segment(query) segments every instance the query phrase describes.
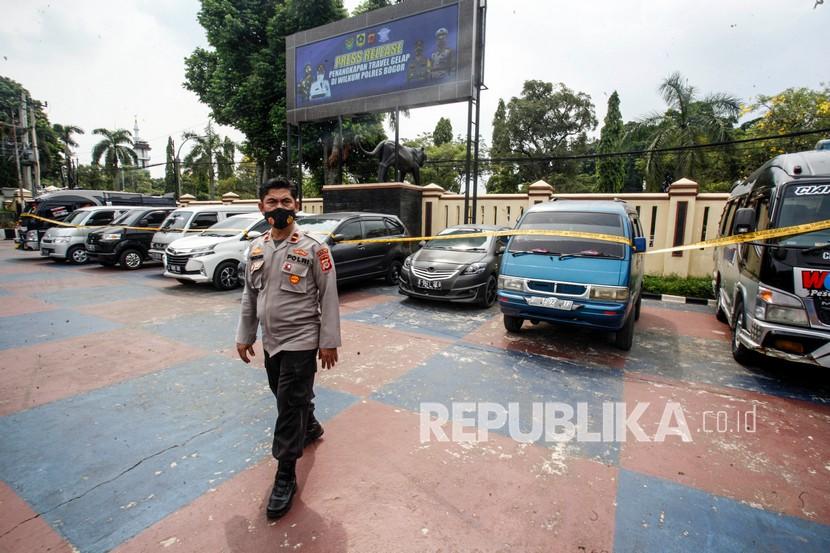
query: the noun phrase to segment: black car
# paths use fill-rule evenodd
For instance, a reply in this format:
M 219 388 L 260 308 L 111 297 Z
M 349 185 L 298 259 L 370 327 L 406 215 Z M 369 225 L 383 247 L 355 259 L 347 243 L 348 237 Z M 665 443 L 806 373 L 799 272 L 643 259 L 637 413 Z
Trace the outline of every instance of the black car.
M 362 278 L 383 277 L 389 285 L 397 283 L 403 262 L 412 251 L 411 241 L 395 242 L 394 238 L 404 238 L 409 236 L 405 227 L 397 216 L 377 213 L 342 212 L 335 213 L 311 215 L 298 219 L 296 223 L 305 232 L 326 235 L 335 263 L 338 283 Z M 389 238 L 389 242 L 382 241 L 362 242 L 360 240 Z
M 496 294 L 499 265 L 508 240 L 508 236 L 481 236 L 467 237 L 459 236 L 458 238 L 434 239 L 423 245 L 422 249 L 406 259 L 402 268 L 399 283 L 399 292 L 410 297 L 455 302 L 474 302 L 489 308 L 496 300 Z M 510 230 L 506 227 L 479 225 L 461 225 L 448 228 L 440 232 L 439 236 L 461 235 Z
M 112 266 L 118 264 L 123 268 L 131 270 L 140 268 L 144 263 L 150 259 L 148 253 L 153 236 L 167 216 L 176 207 L 162 207 L 158 208 L 145 208 L 129 211 L 113 222 L 112 226 L 107 227 L 90 232 L 87 238 L 86 246 L 89 257 L 105 266 Z

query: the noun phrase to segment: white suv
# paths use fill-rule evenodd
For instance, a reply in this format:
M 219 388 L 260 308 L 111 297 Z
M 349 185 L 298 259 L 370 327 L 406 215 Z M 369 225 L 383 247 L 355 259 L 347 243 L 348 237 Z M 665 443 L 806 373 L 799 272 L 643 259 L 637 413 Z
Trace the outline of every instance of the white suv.
M 211 282 L 218 290 L 230 290 L 241 284 L 237 274 L 238 265 L 244 258 L 244 253 L 250 241 L 259 236 L 270 228 L 260 212 L 236 215 L 219 222 L 197 235 L 177 239 L 168 246 L 164 254 L 164 276 L 175 278 L 185 284 Z

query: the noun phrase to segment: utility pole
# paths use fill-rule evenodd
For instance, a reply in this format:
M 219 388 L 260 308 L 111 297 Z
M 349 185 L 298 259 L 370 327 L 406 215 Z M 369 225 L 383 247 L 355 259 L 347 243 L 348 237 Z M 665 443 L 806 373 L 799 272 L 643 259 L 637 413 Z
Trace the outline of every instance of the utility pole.
M 28 115 L 26 107 L 26 100 L 25 93 L 21 92 L 21 102 L 19 106 L 19 112 L 18 119 L 22 128 L 28 130 Z M 28 159 L 25 159 L 25 169 L 22 174 L 24 187 L 32 192 L 33 196 L 35 195 L 35 191 L 33 187 L 32 170 Z M 24 132 L 22 136 L 22 150 L 25 154 L 31 152 L 30 139 L 28 132 Z
M 16 166 L 18 178 L 19 189 L 19 193 L 20 201 L 23 202 L 23 181 L 20 161 L 19 152 L 18 142 L 17 137 L 17 127 L 13 110 L 11 111 L 12 123 L 12 130 L 15 153 Z
M 31 118 L 31 131 L 33 147 L 34 161 L 34 179 L 35 189 L 39 191 L 41 190 L 41 176 L 36 127 L 37 120 L 36 120 L 32 106 L 33 101 L 29 97 L 27 104 L 30 120 Z

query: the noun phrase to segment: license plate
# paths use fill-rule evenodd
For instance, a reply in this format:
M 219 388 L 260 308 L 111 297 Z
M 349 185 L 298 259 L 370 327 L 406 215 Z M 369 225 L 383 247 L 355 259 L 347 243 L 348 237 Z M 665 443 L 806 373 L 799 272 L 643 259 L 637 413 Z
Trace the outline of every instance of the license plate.
M 48 256 L 51 254 L 51 250 L 45 249 L 41 249 L 41 256 L 47 257 Z
M 440 290 L 442 287 L 440 281 L 429 281 L 431 280 L 418 279 L 417 284 L 418 287 L 421 288 L 435 290 Z
M 169 272 L 179 274 L 183 273 L 182 272 L 182 266 L 173 265 L 172 266 L 168 266 L 168 268 Z
M 89 244 L 88 244 L 86 249 L 88 250 L 86 251 L 90 251 L 92 252 L 97 251 L 97 246 Z
M 572 310 L 573 306 L 573 300 L 567 300 L 551 297 L 529 297 L 525 299 L 529 305 L 564 310 Z

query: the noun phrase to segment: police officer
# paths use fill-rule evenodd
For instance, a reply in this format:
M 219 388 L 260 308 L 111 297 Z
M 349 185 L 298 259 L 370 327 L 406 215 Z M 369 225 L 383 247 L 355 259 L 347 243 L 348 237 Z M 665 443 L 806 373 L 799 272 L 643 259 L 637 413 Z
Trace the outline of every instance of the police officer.
M 276 397 L 278 412 L 274 434 L 272 452 L 279 465 L 267 508 L 268 518 L 279 518 L 289 511 L 297 486 L 295 468 L 296 460 L 302 456 L 304 446 L 319 438 L 324 430 L 314 416 L 313 387 L 317 357 L 325 370 L 333 367 L 338 360 L 337 349 L 341 344 L 338 299 L 334 264 L 323 238 L 304 233 L 294 223 L 296 203 L 295 187 L 288 180 L 270 179 L 262 184 L 259 191 L 259 209 L 273 228 L 252 242 L 247 263 L 236 342 L 238 354 L 245 363 L 250 363 L 259 323 L 262 327 L 262 340 L 269 386 Z

